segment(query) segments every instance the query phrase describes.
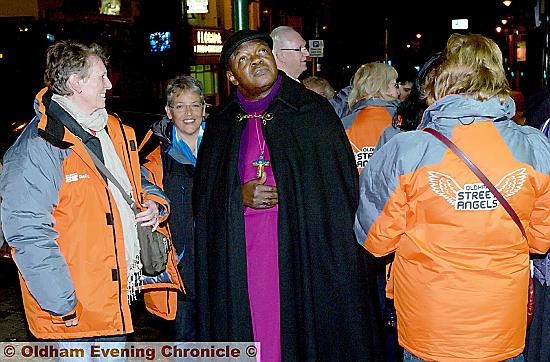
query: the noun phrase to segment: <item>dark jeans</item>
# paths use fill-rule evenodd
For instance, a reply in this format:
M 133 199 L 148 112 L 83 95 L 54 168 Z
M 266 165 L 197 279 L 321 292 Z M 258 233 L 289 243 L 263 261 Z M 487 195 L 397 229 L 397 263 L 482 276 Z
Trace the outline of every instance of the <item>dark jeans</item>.
M 385 297 L 385 289 L 386 283 L 384 274 L 377 276 L 378 291 L 381 309 L 384 320 L 384 332 L 385 354 L 385 362 L 399 362 L 403 360 L 403 348 L 398 344 L 397 321 L 393 300 Z
M 180 342 L 191 342 L 196 341 L 196 310 L 194 302 L 188 301 L 184 299 L 178 299 L 177 313 L 172 325 L 172 340 Z
M 404 350 L 403 355 L 403 361 L 421 362 L 426 360 L 422 359 L 413 355 L 406 350 Z M 508 362 L 524 362 L 524 359 L 523 354 L 521 354 L 517 356 L 506 360 Z

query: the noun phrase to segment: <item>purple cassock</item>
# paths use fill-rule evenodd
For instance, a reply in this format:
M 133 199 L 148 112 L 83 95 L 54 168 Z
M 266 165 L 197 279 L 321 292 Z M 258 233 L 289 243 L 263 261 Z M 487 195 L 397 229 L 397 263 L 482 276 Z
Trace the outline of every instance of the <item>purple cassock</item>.
M 267 209 L 256 209 L 245 207 L 244 212 L 247 267 L 247 283 L 254 337 L 255 341 L 259 341 L 261 345 L 260 352 L 262 361 L 281 361 L 280 304 L 278 250 L 278 205 Z M 273 99 L 281 84 L 281 77 L 279 76 L 269 95 L 260 100 L 254 101 L 244 99 L 243 95 L 238 90 L 237 95 L 241 105 L 247 114 L 248 120 L 241 138 L 239 158 L 239 173 L 242 184 L 258 177 L 258 163 L 264 163 L 270 160 L 269 152 L 262 131 L 262 115 Z M 267 175 L 266 185 L 276 186 L 271 166 L 267 165 L 262 168 Z

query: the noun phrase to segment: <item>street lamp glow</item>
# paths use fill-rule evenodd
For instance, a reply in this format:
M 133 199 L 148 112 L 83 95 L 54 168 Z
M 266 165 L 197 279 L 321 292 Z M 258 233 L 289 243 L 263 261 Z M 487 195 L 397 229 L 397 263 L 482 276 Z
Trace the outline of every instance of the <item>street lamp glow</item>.
M 510 0 L 504 0 L 502 3 L 507 7 L 509 7 L 511 5 L 512 1 Z

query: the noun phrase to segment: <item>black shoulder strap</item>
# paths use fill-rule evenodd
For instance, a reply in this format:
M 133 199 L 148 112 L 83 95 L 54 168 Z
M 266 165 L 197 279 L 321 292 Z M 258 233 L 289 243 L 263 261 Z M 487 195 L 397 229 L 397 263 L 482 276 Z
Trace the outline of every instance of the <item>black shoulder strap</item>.
M 122 195 L 127 203 L 132 207 L 134 207 L 135 203 L 126 192 L 115 177 L 106 167 L 102 161 L 84 144 L 84 145 L 91 157 L 99 171 L 105 176 L 120 190 Z

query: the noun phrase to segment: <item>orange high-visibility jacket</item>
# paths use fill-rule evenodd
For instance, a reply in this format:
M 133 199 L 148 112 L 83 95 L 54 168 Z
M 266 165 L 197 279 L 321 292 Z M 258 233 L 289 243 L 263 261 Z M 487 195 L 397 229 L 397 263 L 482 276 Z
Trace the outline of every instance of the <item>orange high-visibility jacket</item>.
M 397 103 L 394 101 L 388 101 L 378 98 L 370 98 L 358 101 L 351 113 L 342 119 L 346 132 L 354 153 L 358 172 L 361 173 L 372 155 L 384 130 L 392 124 L 392 119 Z
M 550 145 L 542 133 L 531 127 L 516 125 L 506 114 L 498 100 L 476 101 L 471 97 L 456 95 L 440 101 L 424 114 L 424 126 L 435 128 L 452 140 L 486 175 L 516 211 L 527 233 L 526 241 L 518 227 L 498 201 L 461 159 L 431 134 L 421 131 L 404 132 L 396 135 L 374 153 L 360 178 L 360 205 L 356 214 L 355 231 L 358 241 L 371 253 L 380 256 L 396 252 L 392 268 L 395 305 L 397 310 L 399 343 L 415 356 L 432 361 L 501 361 L 519 355 L 524 348 L 529 267 L 529 253 L 544 253 L 550 248 Z
M 127 275 L 123 232 L 117 206 L 105 180 L 95 166 L 82 142 L 95 141 L 70 116 L 51 100 L 51 93 L 44 89 L 37 96 L 35 104 L 37 114 L 5 156 L 3 173 L 0 182 L 3 228 L 19 271 L 25 312 L 31 332 L 39 339 L 69 339 L 87 337 L 117 335 L 133 332 L 133 328 L 127 293 Z M 167 201 L 159 195 L 148 193 L 142 188 L 136 141 L 133 129 L 123 125 L 115 116 L 108 116 L 107 130 L 131 182 L 135 200 L 152 199 L 168 209 Z M 171 252 L 166 272 L 157 277 L 149 278 L 143 288 L 148 310 L 168 320 L 176 315 L 170 301 L 183 286 L 176 268 L 176 254 Z M 66 327 L 64 321 L 78 317 L 78 326 Z M 164 295 L 148 296 L 150 290 Z

